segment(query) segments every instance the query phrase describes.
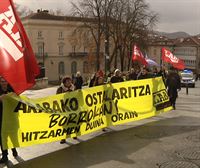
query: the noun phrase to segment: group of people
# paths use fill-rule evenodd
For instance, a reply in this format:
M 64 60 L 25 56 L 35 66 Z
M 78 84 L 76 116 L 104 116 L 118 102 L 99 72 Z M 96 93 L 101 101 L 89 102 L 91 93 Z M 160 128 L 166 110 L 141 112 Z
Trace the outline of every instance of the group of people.
M 102 70 L 97 71 L 91 78 L 89 82 L 88 83 L 88 87 L 92 87 L 101 85 L 105 84 L 109 82 L 112 83 L 116 83 L 131 80 L 138 80 L 152 78 L 161 76 L 167 89 L 171 104 L 175 110 L 176 108 L 176 99 L 178 96 L 178 91 L 181 90 L 181 79 L 176 69 L 172 67 L 167 71 L 164 66 L 159 69 L 159 71 L 157 67 L 149 68 L 145 66 L 141 66 L 143 67 L 139 67 L 131 68 L 129 72 L 126 73 L 122 73 L 119 69 L 115 69 L 112 74 L 111 72 L 108 76 L 105 76 Z M 65 76 L 62 81 L 61 86 L 57 89 L 57 94 L 65 92 L 72 91 L 79 89 L 83 89 L 82 88 L 84 81 L 79 71 L 73 79 L 68 76 Z
M 178 95 L 177 91 L 181 89 L 180 77 L 177 72 L 174 68 L 172 68 L 167 72 L 164 67 L 160 68 L 159 72 L 156 67 L 155 67 L 151 70 L 144 66 L 145 67 L 139 68 L 131 68 L 131 70 L 127 73 L 126 74 L 122 73 L 118 68 L 114 72 L 109 74 L 107 78 L 105 78 L 104 72 L 100 70 L 94 74 L 94 75 L 91 79 L 88 86 L 91 87 L 102 85 L 108 82 L 113 83 L 124 82 L 122 81 L 129 80 L 135 80 L 146 79 L 160 76 L 162 77 L 167 89 L 171 104 L 175 110 L 176 100 L 176 99 Z M 61 84 L 58 88 L 56 92 L 56 94 L 64 93 L 66 92 L 70 92 L 78 89 L 82 89 L 83 83 L 84 82 L 80 72 L 77 72 L 75 77 L 73 79 L 69 76 L 66 76 L 62 78 Z M 2 98 L 3 100 L 4 95 L 10 92 L 13 92 L 13 90 L 8 83 L 3 77 L 0 77 L 0 133 L 1 133 L 2 121 L 3 109 Z M 4 150 L 2 147 L 2 139 L 1 134 L 0 134 L 0 142 L 2 153 L 2 157 L 0 160 L 0 164 L 2 163 L 6 163 L 8 160 L 8 150 Z M 18 151 L 14 148 L 13 147 L 12 152 L 13 156 L 16 157 L 18 156 Z M 65 139 L 64 139 L 59 142 L 62 143 L 66 143 Z M 78 137 L 74 137 L 75 140 Z M 102 130 L 105 131 L 105 129 Z

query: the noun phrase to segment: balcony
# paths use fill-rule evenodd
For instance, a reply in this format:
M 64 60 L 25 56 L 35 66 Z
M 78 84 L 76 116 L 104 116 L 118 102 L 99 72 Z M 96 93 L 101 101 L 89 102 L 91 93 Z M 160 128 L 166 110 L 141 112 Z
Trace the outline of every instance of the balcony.
M 46 58 L 48 57 L 48 53 L 46 52 L 45 51 L 44 56 L 43 53 L 35 53 L 36 58 L 43 58 L 43 56 Z
M 69 55 L 71 57 L 83 57 L 88 56 L 88 53 L 86 52 L 70 52 Z

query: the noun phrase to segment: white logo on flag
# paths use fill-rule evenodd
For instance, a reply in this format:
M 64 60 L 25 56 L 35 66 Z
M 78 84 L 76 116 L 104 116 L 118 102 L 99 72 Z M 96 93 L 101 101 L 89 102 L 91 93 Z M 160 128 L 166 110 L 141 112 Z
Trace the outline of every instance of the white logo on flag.
M 5 12 L 0 14 L 0 24 L 4 23 L 2 27 L 0 27 L 0 47 L 4 48 L 12 57 L 15 61 L 17 61 L 21 58 L 23 57 L 23 52 L 20 51 L 19 48 L 18 48 L 19 46 L 22 50 L 22 43 L 21 43 L 19 31 L 14 34 L 12 30 L 15 24 L 16 24 L 16 20 L 11 6 L 9 6 L 8 9 L 9 10 Z M 5 34 L 4 32 L 5 30 L 10 36 L 10 37 Z M 14 42 L 12 41 L 14 41 L 17 43 L 15 44 Z M 4 30 L 3 32 L 2 30 L 3 28 Z M 17 44 L 18 46 L 18 47 L 15 45 Z
M 173 63 L 178 63 L 179 59 L 176 57 L 170 52 L 165 50 L 165 54 L 167 58 L 168 57 Z

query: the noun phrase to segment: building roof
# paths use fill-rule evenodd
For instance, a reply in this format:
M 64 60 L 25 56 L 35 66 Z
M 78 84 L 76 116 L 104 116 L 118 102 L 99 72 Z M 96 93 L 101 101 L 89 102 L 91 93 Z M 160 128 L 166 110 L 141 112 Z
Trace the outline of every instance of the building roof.
M 47 20 L 62 21 L 76 21 L 85 22 L 85 21 L 89 22 L 93 22 L 96 20 L 93 18 L 86 18 L 71 16 L 61 16 L 50 14 L 48 10 L 38 10 L 37 13 L 33 13 L 27 16 L 22 18 L 22 20 L 32 19 L 43 20 Z

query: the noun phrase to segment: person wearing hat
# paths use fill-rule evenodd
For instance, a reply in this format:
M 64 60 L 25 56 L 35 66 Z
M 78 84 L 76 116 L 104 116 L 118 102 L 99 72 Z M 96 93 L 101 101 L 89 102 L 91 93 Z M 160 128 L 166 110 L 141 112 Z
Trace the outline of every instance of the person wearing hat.
M 114 72 L 114 74 L 111 78 L 110 82 L 113 83 L 123 82 L 124 80 L 121 76 L 121 71 L 118 69 L 117 68 Z

